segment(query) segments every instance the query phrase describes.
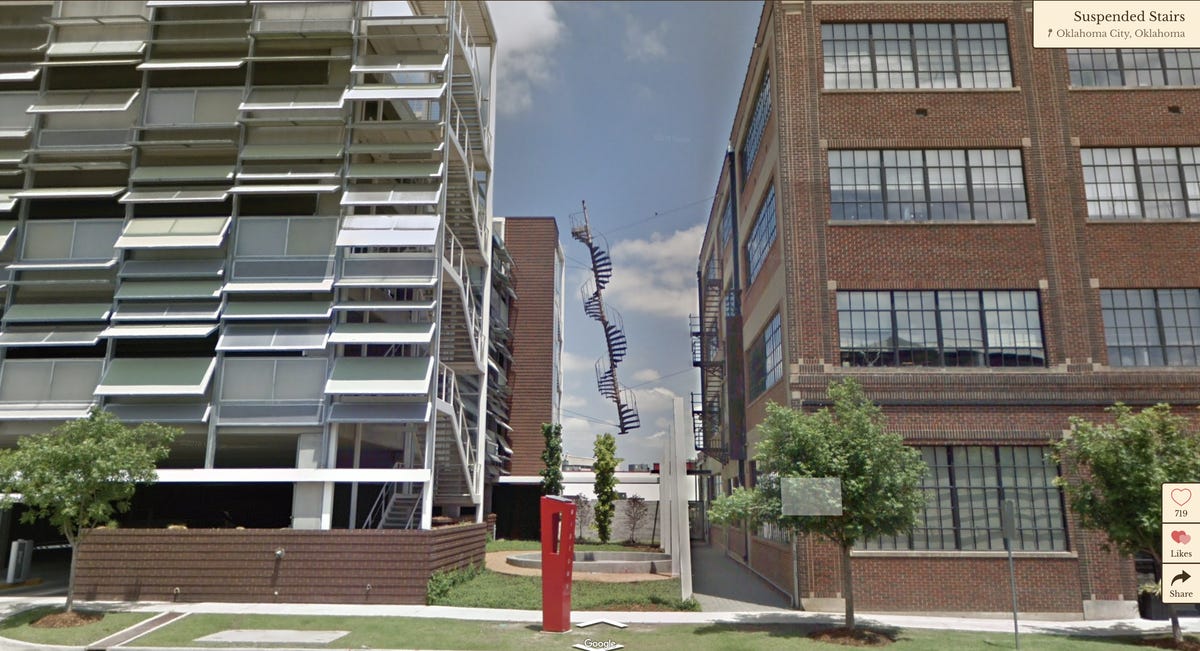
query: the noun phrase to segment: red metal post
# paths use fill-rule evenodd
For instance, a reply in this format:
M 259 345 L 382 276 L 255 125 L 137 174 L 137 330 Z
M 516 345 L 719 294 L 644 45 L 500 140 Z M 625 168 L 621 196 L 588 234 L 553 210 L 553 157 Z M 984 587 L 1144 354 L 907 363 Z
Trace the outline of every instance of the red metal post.
M 565 632 L 570 630 L 571 592 L 575 534 L 576 508 L 572 500 L 557 496 L 543 496 L 540 501 L 541 531 L 543 630 L 549 632 Z

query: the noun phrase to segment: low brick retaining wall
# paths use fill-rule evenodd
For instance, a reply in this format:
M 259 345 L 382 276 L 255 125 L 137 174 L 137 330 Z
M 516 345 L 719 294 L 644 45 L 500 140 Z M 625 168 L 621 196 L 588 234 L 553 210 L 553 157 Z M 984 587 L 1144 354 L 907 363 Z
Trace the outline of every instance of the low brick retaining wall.
M 424 604 L 429 577 L 433 572 L 484 562 L 487 525 L 469 524 L 426 530 L 313 530 L 213 529 L 185 530 L 136 529 L 100 529 L 90 532 L 78 552 L 74 598 L 87 600 L 336 603 Z

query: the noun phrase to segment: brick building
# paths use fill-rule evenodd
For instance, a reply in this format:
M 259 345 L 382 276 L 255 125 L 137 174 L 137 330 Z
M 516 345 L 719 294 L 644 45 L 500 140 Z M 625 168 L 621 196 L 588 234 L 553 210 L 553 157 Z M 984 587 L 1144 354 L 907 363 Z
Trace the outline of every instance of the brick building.
M 768 402 L 819 407 L 830 381 L 853 376 L 884 409 L 891 428 L 920 449 L 929 466 L 926 512 L 911 535 L 866 542 L 853 555 L 856 601 L 861 609 L 889 611 L 1003 611 L 1009 607 L 1005 561 L 998 516 L 1001 499 L 1015 499 L 1019 513 L 1016 570 L 1022 612 L 1095 617 L 1131 612 L 1136 593 L 1133 563 L 1102 551 L 1102 535 L 1081 529 L 1052 482 L 1060 470 L 1043 458 L 1049 442 L 1063 435 L 1070 414 L 1103 421 L 1105 407 L 1119 401 L 1141 406 L 1165 400 L 1189 413 L 1199 403 L 1200 251 L 1200 50 L 1074 50 L 1033 48 L 1031 2 L 811 2 L 767 0 L 762 13 L 699 263 L 701 314 L 694 324 L 694 358 L 702 373 L 702 392 L 695 397 L 697 444 L 716 473 L 708 489 L 715 494 L 753 482 L 755 430 Z M 803 538 L 793 559 L 791 543 L 779 532 L 713 529 L 713 538 L 785 592 L 814 609 L 839 609 L 841 577 L 835 548 Z
M 564 304 L 565 262 L 555 217 L 509 217 L 504 220 L 503 231 L 507 249 L 511 257 L 516 297 L 509 314 L 511 368 L 508 372 L 508 387 L 510 391 L 509 432 L 511 450 L 508 474 L 499 478 L 493 491 L 492 511 L 497 514 L 498 535 L 510 538 L 535 538 L 538 533 L 538 509 L 544 442 L 541 432 L 542 423 L 560 423 Z

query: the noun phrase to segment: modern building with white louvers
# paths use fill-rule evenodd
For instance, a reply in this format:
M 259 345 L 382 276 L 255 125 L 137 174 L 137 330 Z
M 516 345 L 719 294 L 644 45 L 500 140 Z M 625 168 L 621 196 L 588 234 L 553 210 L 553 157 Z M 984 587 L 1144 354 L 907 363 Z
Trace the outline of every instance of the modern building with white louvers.
M 5 279 L 0 317 L 0 446 L 103 407 L 128 423 L 153 421 L 183 428 L 155 484 L 139 494 L 134 513 L 149 521 L 320 529 L 373 527 L 430 528 L 434 515 L 482 519 L 492 246 L 491 191 L 495 80 L 495 32 L 483 1 L 323 2 L 149 0 L 5 2 L 0 17 L 0 271 Z

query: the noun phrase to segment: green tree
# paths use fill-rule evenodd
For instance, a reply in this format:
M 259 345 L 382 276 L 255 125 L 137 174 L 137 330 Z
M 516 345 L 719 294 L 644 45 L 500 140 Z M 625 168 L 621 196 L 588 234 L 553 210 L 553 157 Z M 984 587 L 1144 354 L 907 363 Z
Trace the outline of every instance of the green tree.
M 854 600 L 850 558 L 851 547 L 869 537 L 906 533 L 915 525 L 924 503 L 921 481 L 927 469 L 918 451 L 905 445 L 899 435 L 887 432 L 882 411 L 865 397 L 860 386 L 850 378 L 829 386 L 830 405 L 810 414 L 773 404 L 768 405 L 766 419 L 757 426 L 760 436 L 756 454 L 757 466 L 764 474 L 753 489 L 740 489 L 713 502 L 709 519 L 719 523 L 745 522 L 749 527 L 767 522 L 794 533 L 820 534 L 841 547 L 846 627 L 854 628 Z M 843 516 L 782 516 L 781 481 L 782 477 L 839 478 L 841 482 Z
M 1161 483 L 1192 482 L 1200 479 L 1200 433 L 1188 430 L 1186 419 L 1172 413 L 1169 404 L 1158 404 L 1136 413 L 1128 406 L 1119 403 L 1106 410 L 1115 417 L 1112 423 L 1098 424 L 1076 417 L 1070 418 L 1071 434 L 1055 444 L 1052 456 L 1068 475 L 1079 474 L 1072 482 L 1062 476 L 1056 481 L 1065 491 L 1069 505 L 1078 515 L 1083 526 L 1105 532 L 1109 542 L 1106 548 L 1114 548 L 1126 556 L 1144 552 L 1154 559 L 1157 576 L 1162 576 L 1161 542 L 1162 538 Z M 1183 638 L 1176 612 L 1171 608 L 1172 635 L 1178 643 Z
M 649 514 L 649 510 L 644 498 L 637 495 L 631 495 L 626 498 L 624 508 L 626 523 L 629 533 L 628 543 L 636 543 L 636 534 L 639 527 Z
M 540 426 L 545 443 L 541 458 L 545 467 L 539 472 L 542 478 L 541 485 L 541 491 L 543 495 L 561 495 L 563 491 L 563 476 L 562 472 L 563 462 L 562 434 L 561 425 L 545 423 Z
M 26 508 L 21 520 L 28 523 L 44 518 L 64 535 L 72 549 L 66 609 L 72 611 L 77 551 L 90 529 L 110 522 L 115 514 L 127 512 L 137 484 L 155 481 L 156 464 L 167 456 L 169 444 L 181 430 L 148 423 L 130 429 L 109 413 L 94 408 L 87 417 L 65 423 L 47 433 L 21 437 L 15 449 L 0 450 L 0 485 L 7 494 L 0 501 L 0 508 L 11 508 L 16 501 L 15 493 Z
M 615 472 L 621 460 L 616 457 L 616 441 L 612 434 L 605 433 L 597 436 L 594 445 L 594 453 L 595 459 L 593 467 L 595 475 L 594 490 L 597 500 L 594 510 L 595 523 L 600 543 L 608 543 L 610 539 L 612 522 L 617 497 Z

